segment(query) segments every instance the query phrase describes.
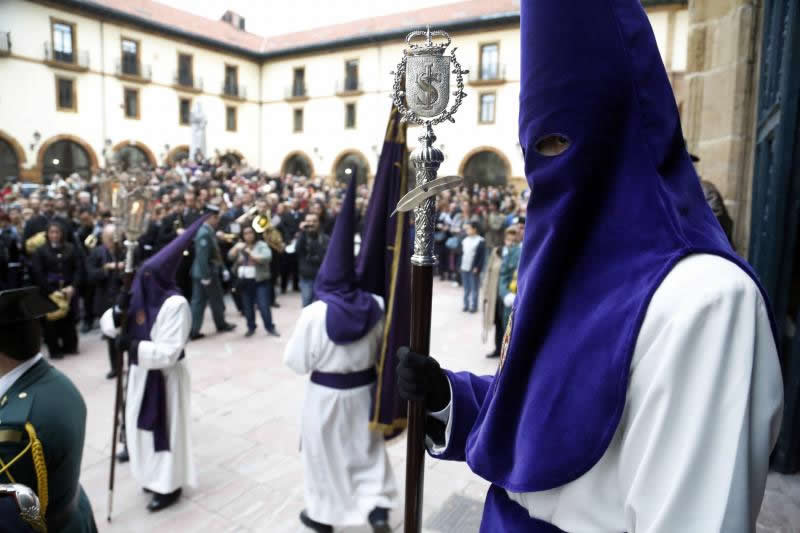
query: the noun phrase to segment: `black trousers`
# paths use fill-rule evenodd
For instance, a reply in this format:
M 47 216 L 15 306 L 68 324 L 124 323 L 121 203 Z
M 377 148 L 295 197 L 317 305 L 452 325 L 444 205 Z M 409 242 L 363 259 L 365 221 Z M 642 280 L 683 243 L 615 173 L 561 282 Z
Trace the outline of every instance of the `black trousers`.
M 83 308 L 83 323 L 88 326 L 91 326 L 96 318 L 94 312 L 94 301 L 95 287 L 90 283 L 86 283 L 79 290 Z
M 298 263 L 297 254 L 290 254 L 284 253 L 281 257 L 281 290 L 284 294 L 286 292 L 290 276 L 292 279 L 292 289 L 299 292 Z
M 498 293 L 496 301 L 495 318 L 495 353 L 499 355 L 501 351 L 504 334 L 505 332 L 503 326 L 503 320 L 505 309 L 504 304 Z
M 51 356 L 54 354 L 75 353 L 78 351 L 78 339 L 74 309 L 74 302 L 73 306 L 65 317 L 59 320 L 53 321 L 43 320 L 43 335 L 45 343 Z
M 117 364 L 117 355 L 115 347 L 115 343 L 114 339 L 110 338 L 106 338 L 108 356 L 109 358 L 109 366 L 112 371 L 118 371 Z

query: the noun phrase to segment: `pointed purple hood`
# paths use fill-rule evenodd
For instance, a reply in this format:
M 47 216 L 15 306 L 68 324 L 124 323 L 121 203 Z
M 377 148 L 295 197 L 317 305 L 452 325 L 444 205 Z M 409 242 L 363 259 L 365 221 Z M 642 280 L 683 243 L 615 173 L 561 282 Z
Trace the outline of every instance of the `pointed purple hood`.
M 208 217 L 208 214 L 198 219 L 157 253 L 144 262 L 137 270 L 131 289 L 131 299 L 129 310 L 128 331 L 132 338 L 140 340 L 150 340 L 150 331 L 162 304 L 171 295 L 181 294 L 176 282 L 176 274 L 185 250 L 190 246 L 196 233 Z
M 653 294 L 676 263 L 690 254 L 715 254 L 734 262 L 756 279 L 750 268 L 735 254 L 706 202 L 685 146 L 676 103 L 646 14 L 639 0 L 533 0 L 521 2 L 521 70 L 519 134 L 531 194 L 518 277 L 518 293 L 510 324 L 510 341 L 465 444 L 466 460 L 473 471 L 490 482 L 517 492 L 549 490 L 574 480 L 592 468 L 604 454 L 620 422 L 626 399 L 631 359 L 641 324 Z M 569 147 L 561 153 L 541 141 L 554 135 Z
M 354 240 L 355 226 L 355 202 L 356 180 L 352 179 L 347 189 L 328 247 L 326 254 L 315 281 L 314 289 L 317 298 L 327 304 L 326 328 L 329 338 L 336 344 L 347 344 L 363 338 L 382 317 L 380 306 L 371 294 L 359 288 L 355 270 Z

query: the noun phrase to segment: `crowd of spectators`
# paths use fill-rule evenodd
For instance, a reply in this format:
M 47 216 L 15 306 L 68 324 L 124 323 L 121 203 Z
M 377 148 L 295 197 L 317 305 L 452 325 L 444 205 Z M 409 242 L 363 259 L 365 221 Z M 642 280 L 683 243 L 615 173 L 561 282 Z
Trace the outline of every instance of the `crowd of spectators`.
M 318 177 L 275 176 L 251 167 L 245 162 L 238 164 L 211 159 L 198 162 L 187 160 L 147 171 L 153 204 L 148 228 L 139 240 L 136 260 L 141 261 L 155 253 L 200 216 L 208 204 L 220 212 L 214 225 L 221 261 L 219 276 L 224 291 L 233 293 L 234 303 L 246 319 L 248 336 L 254 333 L 256 307 L 268 332 L 276 334 L 271 312 L 280 305 L 280 294 L 299 291 L 304 306 L 314 301 L 313 284 L 326 250 L 346 184 Z M 34 285 L 61 303 L 61 312 L 46 319 L 45 340 L 51 358 L 78 353 L 77 327 L 84 333 L 96 328 L 99 316 L 113 304 L 122 285 L 124 253 L 110 208 L 101 202 L 98 185 L 109 176 L 103 169 L 92 175 L 53 176 L 48 185 L 7 184 L 0 193 L 0 289 Z M 512 187 L 486 187 L 471 185 L 442 193 L 437 202 L 436 248 L 440 260 L 438 276 L 465 288 L 464 311 L 477 312 L 480 280 L 491 254 L 503 254 L 505 230 L 523 225 L 527 196 L 518 194 Z M 193 254 L 191 249 L 178 273 L 178 283 L 189 301 L 198 284 L 192 280 Z M 365 183 L 357 187 L 356 214 L 361 221 L 371 192 Z M 115 372 L 112 348 L 109 344 L 110 378 Z M 251 229 L 256 218 L 259 231 Z

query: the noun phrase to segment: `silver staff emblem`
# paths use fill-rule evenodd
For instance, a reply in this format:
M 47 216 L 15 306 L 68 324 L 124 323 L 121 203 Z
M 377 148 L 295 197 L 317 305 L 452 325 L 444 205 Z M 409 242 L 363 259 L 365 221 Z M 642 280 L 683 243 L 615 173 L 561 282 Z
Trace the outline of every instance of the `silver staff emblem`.
M 454 122 L 453 115 L 458 109 L 465 95 L 463 76 L 469 72 L 462 69 L 455 56 L 456 47 L 451 50 L 451 56 L 443 55 L 451 41 L 447 33 L 440 30 L 431 31 L 429 27 L 426 32 L 420 31 L 411 32 L 406 39 L 409 48 L 404 50 L 404 56 L 395 73 L 392 97 L 403 121 L 425 126 L 425 133 L 418 139 L 422 143 L 413 153 L 411 158 L 416 168 L 416 188 L 408 193 L 398 204 L 396 211 L 415 209 L 415 242 L 412 263 L 419 265 L 435 265 L 437 260 L 434 251 L 433 240 L 435 209 L 434 194 L 457 186 L 462 180 L 457 176 L 436 177 L 440 165 L 444 160 L 443 152 L 432 145 L 436 139 L 432 127 L 446 120 Z M 456 90 L 450 92 L 451 65 L 456 78 Z M 411 41 L 422 36 L 426 38 L 422 45 Z M 447 109 L 451 93 L 455 98 L 452 108 Z M 433 37 L 443 37 L 445 42 L 434 42 Z

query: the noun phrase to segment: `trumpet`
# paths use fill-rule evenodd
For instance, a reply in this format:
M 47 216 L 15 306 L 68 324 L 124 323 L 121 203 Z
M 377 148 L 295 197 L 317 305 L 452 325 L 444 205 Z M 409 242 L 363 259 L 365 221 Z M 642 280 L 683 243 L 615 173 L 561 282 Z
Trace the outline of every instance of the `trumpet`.
M 84 246 L 88 249 L 92 249 L 97 245 L 98 239 L 96 234 L 92 233 L 85 238 L 84 242 Z

